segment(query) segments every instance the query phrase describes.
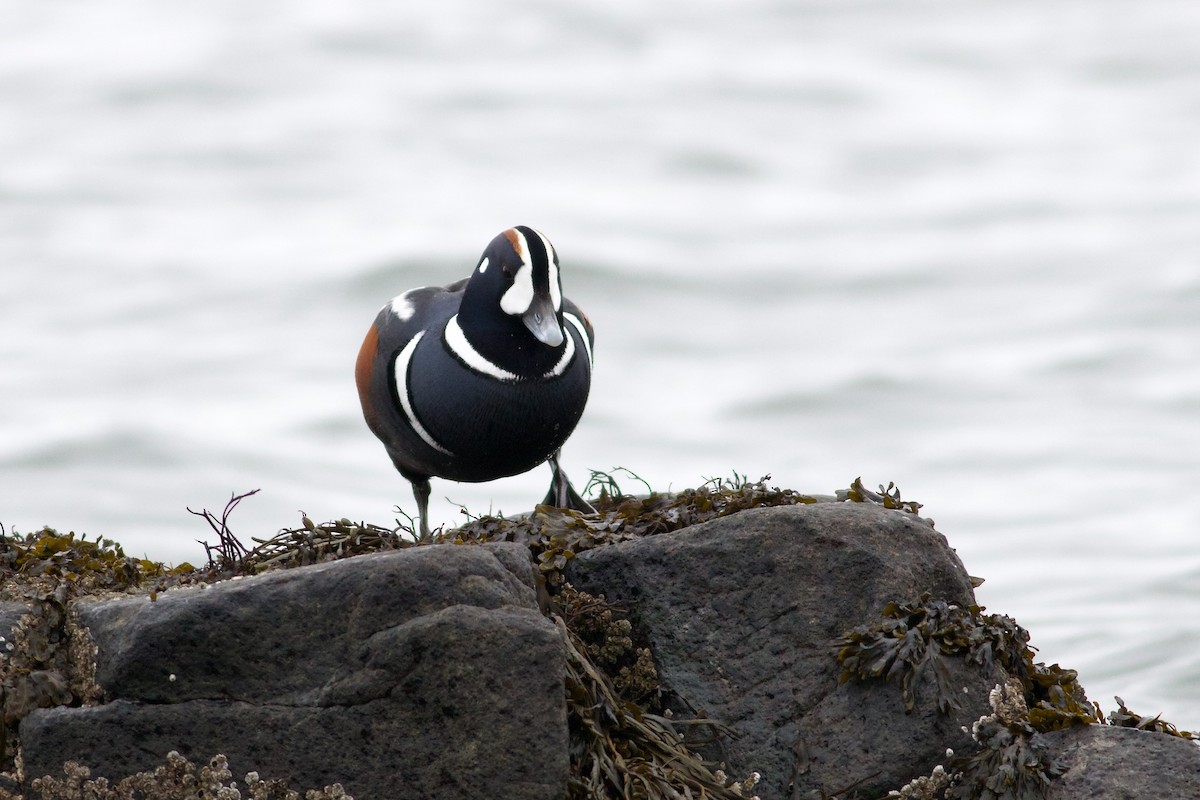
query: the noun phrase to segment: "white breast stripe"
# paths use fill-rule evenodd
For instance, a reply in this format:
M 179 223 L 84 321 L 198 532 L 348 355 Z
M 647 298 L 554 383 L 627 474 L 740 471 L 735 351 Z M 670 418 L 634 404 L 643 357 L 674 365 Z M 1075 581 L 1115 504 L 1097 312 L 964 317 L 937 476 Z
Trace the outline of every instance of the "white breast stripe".
M 394 365 L 394 374 L 398 398 L 410 426 L 429 446 L 446 455 L 453 456 L 451 452 L 439 444 L 422 425 L 416 417 L 409 392 L 408 379 L 408 370 L 411 359 L 418 343 L 424 335 L 424 330 L 415 335 L 397 356 Z
M 402 321 L 406 321 L 412 317 L 416 309 L 407 297 L 415 290 L 411 290 L 393 298 L 390 302 L 390 307 L 393 314 Z
M 453 315 L 445 327 L 444 338 L 449 349 L 470 368 L 476 372 L 501 381 L 510 382 L 515 382 L 518 376 L 495 365 L 474 349 L 466 338 L 457 320 L 457 315 Z
M 559 376 L 564 372 L 571 362 L 575 353 L 575 348 L 573 339 L 568 334 L 566 337 L 566 346 L 564 349 L 564 353 L 559 362 L 549 371 L 543 375 L 543 378 L 550 378 Z
M 549 290 L 554 310 L 557 312 L 561 310 L 562 304 L 562 298 L 559 271 L 556 252 L 553 246 L 541 231 L 535 231 L 543 244 L 547 255 L 549 283 Z
M 586 327 L 581 320 L 574 315 L 569 313 L 564 313 L 563 318 L 574 326 L 580 335 L 582 341 L 587 354 L 589 364 L 593 363 L 592 345 L 587 333 Z

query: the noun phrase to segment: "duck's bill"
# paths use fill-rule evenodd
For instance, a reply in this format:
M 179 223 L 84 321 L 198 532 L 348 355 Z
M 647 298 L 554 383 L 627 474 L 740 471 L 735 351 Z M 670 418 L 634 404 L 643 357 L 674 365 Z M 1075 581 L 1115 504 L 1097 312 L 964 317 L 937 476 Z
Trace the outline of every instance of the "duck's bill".
M 556 313 L 549 296 L 536 296 L 529 308 L 522 316 L 522 321 L 532 334 L 540 341 L 550 347 L 558 347 L 564 342 L 564 334 Z

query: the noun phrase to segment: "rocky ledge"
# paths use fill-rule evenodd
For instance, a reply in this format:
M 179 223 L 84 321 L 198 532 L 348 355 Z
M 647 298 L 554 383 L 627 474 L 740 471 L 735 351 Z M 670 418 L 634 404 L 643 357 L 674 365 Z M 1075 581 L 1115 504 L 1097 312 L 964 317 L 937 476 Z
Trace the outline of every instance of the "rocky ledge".
M 541 507 L 520 529 L 484 520 L 442 545 L 405 548 L 156 593 L 105 599 L 34 597 L 32 606 L 0 604 L 0 622 L 18 648 L 2 665 L 12 778 L 0 798 L 148 797 L 152 794 L 103 794 L 94 785 L 154 770 L 222 755 L 205 774 L 227 794 L 161 794 L 165 797 L 287 797 L 258 775 L 328 789 L 308 797 L 557 799 L 566 797 L 685 796 L 786 798 L 1200 798 L 1200 747 L 1168 725 L 1127 711 L 1102 721 L 1068 670 L 1035 663 L 1020 625 L 976 607 L 972 580 L 946 539 L 910 503 L 824 502 L 789 493 L 790 503 L 738 511 L 651 535 L 624 536 L 621 512 L 591 520 Z M 48 640 L 71 641 L 71 666 L 32 654 L 37 626 L 58 625 Z M 223 780 L 255 772 L 236 789 Z M 55 688 L 29 701 L 31 685 Z

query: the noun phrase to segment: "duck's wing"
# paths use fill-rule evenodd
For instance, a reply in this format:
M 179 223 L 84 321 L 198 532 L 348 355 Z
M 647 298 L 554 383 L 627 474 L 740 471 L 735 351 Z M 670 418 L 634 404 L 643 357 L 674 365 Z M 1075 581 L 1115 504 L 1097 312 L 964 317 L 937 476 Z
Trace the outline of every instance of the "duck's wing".
M 396 360 L 412 350 L 411 346 L 427 331 L 440 329 L 457 310 L 464 280 L 445 287 L 422 287 L 410 290 L 392 299 L 380 310 L 365 337 L 358 356 L 355 373 L 358 392 L 368 426 L 388 447 L 390 452 L 401 450 L 397 434 L 400 410 L 394 391 L 393 371 Z

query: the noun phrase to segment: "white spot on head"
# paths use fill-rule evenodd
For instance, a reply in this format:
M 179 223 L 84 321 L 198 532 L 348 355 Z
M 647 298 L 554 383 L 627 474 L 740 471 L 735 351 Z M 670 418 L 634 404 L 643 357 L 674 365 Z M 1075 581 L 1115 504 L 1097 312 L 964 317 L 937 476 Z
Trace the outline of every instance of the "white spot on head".
M 478 273 L 485 273 L 489 264 L 489 261 L 487 257 L 484 257 L 478 268 Z
M 392 312 L 399 320 L 406 321 L 412 317 L 415 312 L 415 308 L 408 296 L 417 290 L 410 290 L 392 299 L 389 304 Z
M 447 323 L 444 334 L 445 341 L 451 351 L 471 369 L 478 373 L 506 382 L 514 382 L 519 378 L 516 374 L 508 371 L 494 364 L 481 354 L 469 343 L 458 322 L 456 314 Z

